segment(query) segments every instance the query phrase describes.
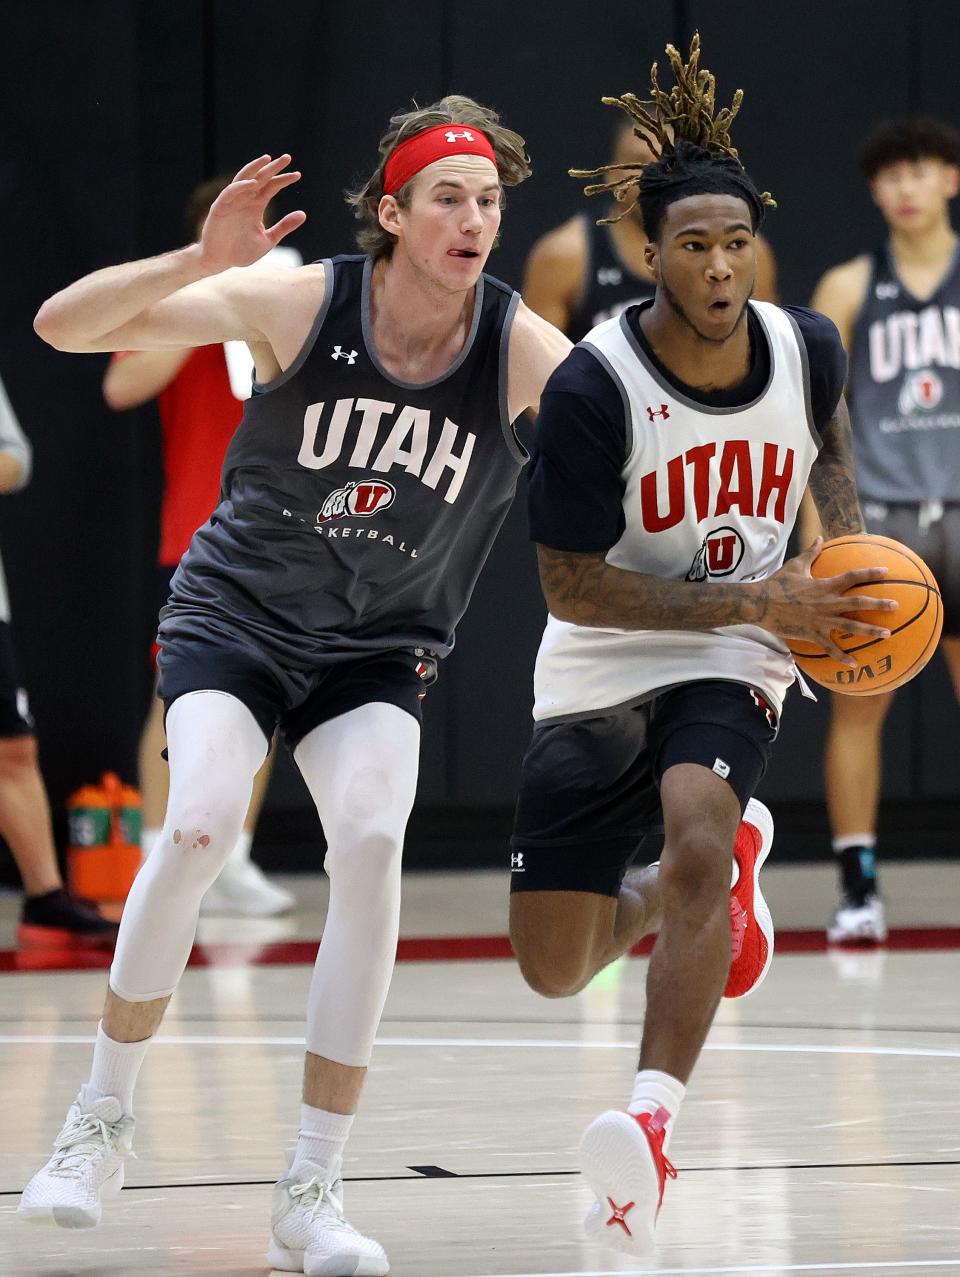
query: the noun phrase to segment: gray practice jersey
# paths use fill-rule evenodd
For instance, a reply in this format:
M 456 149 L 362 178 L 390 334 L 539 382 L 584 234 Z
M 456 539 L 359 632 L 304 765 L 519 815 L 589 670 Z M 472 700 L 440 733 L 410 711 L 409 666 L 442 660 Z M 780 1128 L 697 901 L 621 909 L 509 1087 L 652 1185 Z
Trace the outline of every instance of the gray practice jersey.
M 922 302 L 913 297 L 898 277 L 888 245 L 877 251 L 867 294 L 855 325 L 850 366 L 850 402 L 859 490 L 862 498 L 880 502 L 960 501 L 960 253 L 956 252 L 943 280 L 931 299 Z
M 221 502 L 195 536 L 172 581 L 170 602 L 161 614 L 160 642 L 178 636 L 201 636 L 267 649 L 281 664 L 310 669 L 317 661 L 395 647 L 422 647 L 444 656 L 453 647 L 453 633 L 511 501 L 525 454 L 516 441 L 507 408 L 507 355 L 510 329 L 519 296 L 488 275 L 478 281 L 471 327 L 463 350 L 443 377 L 415 385 L 397 380 L 379 363 L 372 339 L 370 319 L 371 259 L 345 255 L 326 262 L 326 298 L 304 346 L 291 367 L 267 385 L 257 384 L 224 460 Z

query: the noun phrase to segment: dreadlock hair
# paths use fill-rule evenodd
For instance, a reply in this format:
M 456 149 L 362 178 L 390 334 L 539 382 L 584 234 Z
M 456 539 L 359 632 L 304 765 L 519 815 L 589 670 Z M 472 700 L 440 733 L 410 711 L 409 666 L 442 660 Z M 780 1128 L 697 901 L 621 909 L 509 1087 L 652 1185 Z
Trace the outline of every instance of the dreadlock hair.
M 882 121 L 871 133 L 861 147 L 859 158 L 860 169 L 865 179 L 870 180 L 884 167 L 903 161 L 916 161 L 929 158 L 937 158 L 950 165 L 960 165 L 960 132 L 945 122 L 932 116 L 917 116 L 909 118 Z
M 660 87 L 657 62 L 652 63 L 649 101 L 630 93 L 602 99 L 603 104 L 616 106 L 632 120 L 634 134 L 648 145 L 656 159 L 651 163 L 609 163 L 592 170 L 570 170 L 570 175 L 579 178 L 604 177 L 608 180 L 585 186 L 585 195 L 610 193 L 623 204 L 633 195 L 631 202 L 616 216 L 601 218 L 598 224 L 618 223 L 638 206 L 648 239 L 656 240 L 669 204 L 695 194 L 730 194 L 744 200 L 750 208 L 752 228 L 755 233 L 762 223 L 766 206 L 777 206 L 769 192 L 759 192 L 743 166 L 731 141 L 730 128 L 740 109 L 744 93 L 738 88 L 729 107 L 715 111 L 716 82 L 713 74 L 699 67 L 700 33 L 693 34 L 687 63 L 671 43 L 665 49 L 676 82 L 668 94 Z

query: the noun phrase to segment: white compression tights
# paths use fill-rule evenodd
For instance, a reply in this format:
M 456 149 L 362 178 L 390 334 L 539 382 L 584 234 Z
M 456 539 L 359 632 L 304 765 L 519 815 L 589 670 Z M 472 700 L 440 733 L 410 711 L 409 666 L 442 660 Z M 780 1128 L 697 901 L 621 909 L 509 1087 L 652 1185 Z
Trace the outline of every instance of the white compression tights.
M 267 753 L 268 742 L 249 709 L 237 699 L 225 693 L 204 691 L 181 696 L 169 709 L 166 725 L 170 771 L 169 796 L 164 826 L 154 848 L 136 878 L 125 906 L 110 977 L 111 989 L 126 1001 L 139 1002 L 167 996 L 174 990 L 185 968 L 195 936 L 201 898 L 220 872 L 241 831 L 252 792 L 253 779 Z
M 308 998 L 306 1042 L 308 1051 L 341 1064 L 362 1067 L 368 1064 L 394 967 L 400 912 L 400 877 L 403 837 L 417 787 L 420 728 L 414 717 L 387 703 L 370 703 L 326 723 L 311 731 L 295 750 L 295 758 L 320 814 L 328 846 L 324 864 L 330 879 L 329 907 Z
M 401 846 L 417 785 L 420 726 L 412 716 L 393 705 L 372 702 L 310 731 L 297 748 L 294 756 L 320 814 L 328 846 L 325 864 L 331 882 L 328 912 L 308 999 L 306 1044 L 308 1051 L 345 1065 L 367 1065 L 393 971 L 399 925 Z M 201 692 L 178 698 L 167 716 L 170 786 L 168 811 L 160 840 L 136 879 L 125 908 L 110 980 L 113 991 L 127 1001 L 146 1001 L 172 993 L 183 971 L 194 939 L 201 897 L 217 876 L 238 835 L 247 809 L 254 777 L 266 754 L 267 742 L 252 715 L 240 701 L 221 693 Z

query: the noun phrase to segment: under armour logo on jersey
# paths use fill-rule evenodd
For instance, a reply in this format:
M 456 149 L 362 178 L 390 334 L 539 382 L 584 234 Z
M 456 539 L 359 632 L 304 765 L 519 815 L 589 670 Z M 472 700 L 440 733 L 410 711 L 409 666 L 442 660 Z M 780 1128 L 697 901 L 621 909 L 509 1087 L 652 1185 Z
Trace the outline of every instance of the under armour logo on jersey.
M 511 854 L 511 867 L 514 872 L 525 872 L 523 861 L 524 861 L 524 852 L 515 852 Z
M 353 365 L 356 361 L 358 352 L 354 350 L 348 352 L 343 350 L 340 344 L 335 345 L 331 358 L 335 360 L 342 358 L 346 359 L 349 365 Z
M 878 282 L 875 287 L 875 295 L 877 299 L 887 300 L 898 298 L 900 291 L 899 285 L 894 282 Z
M 664 420 L 668 420 L 670 415 L 667 403 L 661 403 L 659 410 L 654 410 L 651 406 L 647 406 L 646 409 L 650 422 L 653 423 L 656 418 L 660 417 Z
M 599 267 L 596 273 L 597 283 L 602 286 L 604 285 L 617 286 L 622 282 L 622 272 L 620 268 L 614 267 Z
M 446 141 L 451 144 L 455 143 L 459 139 L 473 143 L 475 139 L 474 133 L 469 130 L 456 131 L 452 130 L 447 130 L 444 135 Z

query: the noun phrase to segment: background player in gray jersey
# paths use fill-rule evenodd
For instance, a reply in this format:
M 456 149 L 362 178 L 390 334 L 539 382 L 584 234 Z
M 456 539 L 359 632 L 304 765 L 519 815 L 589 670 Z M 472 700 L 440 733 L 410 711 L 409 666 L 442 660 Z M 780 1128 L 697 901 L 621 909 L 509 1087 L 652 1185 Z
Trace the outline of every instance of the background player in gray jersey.
M 482 272 L 500 227 L 502 188 L 529 175 L 523 140 L 470 99 L 454 97 L 392 119 L 375 172 L 355 202 L 375 255 L 281 270 L 245 270 L 306 219 L 298 210 L 267 229 L 261 220 L 269 200 L 298 179 L 286 156 L 262 156 L 245 166 L 212 206 L 199 243 L 162 257 L 96 271 L 44 304 L 35 322 L 39 334 L 59 349 L 82 352 L 246 341 L 254 354 L 259 388 L 233 441 L 243 462 L 224 468 L 225 497 L 180 564 L 162 633 L 161 693 L 166 699 L 171 794 L 163 833 L 128 897 L 89 1082 L 80 1092 L 50 1161 L 29 1183 L 20 1212 L 77 1228 L 99 1222 L 102 1195 L 119 1190 L 133 1127 L 133 1089 L 139 1067 L 189 955 L 201 897 L 234 844 L 275 723 L 285 730 L 324 825 L 332 894 L 309 999 L 301 1134 L 291 1168 L 275 1189 L 270 1259 L 284 1269 L 374 1277 L 389 1270 L 382 1248 L 343 1219 L 339 1170 L 395 959 L 402 838 L 416 788 L 425 652 L 404 651 L 409 614 L 385 615 L 380 605 L 400 578 L 419 605 L 419 625 L 429 629 L 431 597 L 445 622 L 452 595 L 465 606 L 464 576 L 473 581 L 498 527 L 521 462 L 509 424 L 538 398 L 547 377 L 569 348 L 567 340 Z M 453 542 L 456 511 L 471 522 L 459 540 L 480 547 L 472 563 L 432 544 L 431 521 Z M 455 420 L 480 402 L 490 414 L 453 455 Z M 318 442 L 325 376 L 334 390 L 356 378 Z M 422 599 L 415 583 L 432 554 L 447 563 L 447 576 Z M 401 550 L 392 519 L 417 527 L 418 540 Z M 336 330 L 320 335 L 328 309 L 351 334 L 346 347 Z M 464 369 L 472 374 L 460 401 L 443 403 Z M 295 404 L 298 385 L 311 398 L 286 414 L 270 404 Z M 364 627 L 365 648 L 352 644 L 353 618 Z M 324 618 L 318 630 L 297 622 L 314 614 Z M 405 423 L 389 419 L 402 396 Z M 501 491 L 490 493 L 490 474 L 500 472 Z M 346 427 L 360 431 L 343 450 Z
M 594 215 L 578 214 L 542 236 L 532 248 L 525 267 L 523 295 L 528 305 L 577 342 L 597 323 L 654 294 L 655 283 L 645 263 L 646 237 L 638 208 L 614 224 L 597 226 Z M 647 142 L 638 137 L 630 121 L 624 121 L 615 130 L 612 164 L 647 164 L 654 159 Z M 776 264 L 768 242 L 757 236 L 757 274 L 753 297 L 758 300 L 776 301 Z
M 920 118 L 882 123 L 862 147 L 861 168 L 890 234 L 878 252 L 859 256 L 826 272 L 817 287 L 811 304 L 833 320 L 850 355 L 849 394 L 859 491 L 868 530 L 908 544 L 928 563 L 943 590 L 944 620 L 942 647 L 958 699 L 960 695 L 960 255 L 948 208 L 960 185 L 960 133 L 937 119 Z M 839 861 L 841 901 L 827 932 L 830 941 L 885 940 L 887 931 L 875 866 L 877 814 L 881 782 L 881 732 L 894 692 L 865 697 L 834 696 L 824 759 L 824 776 L 834 850 Z M 818 529 L 808 502 L 804 529 L 807 543 Z

